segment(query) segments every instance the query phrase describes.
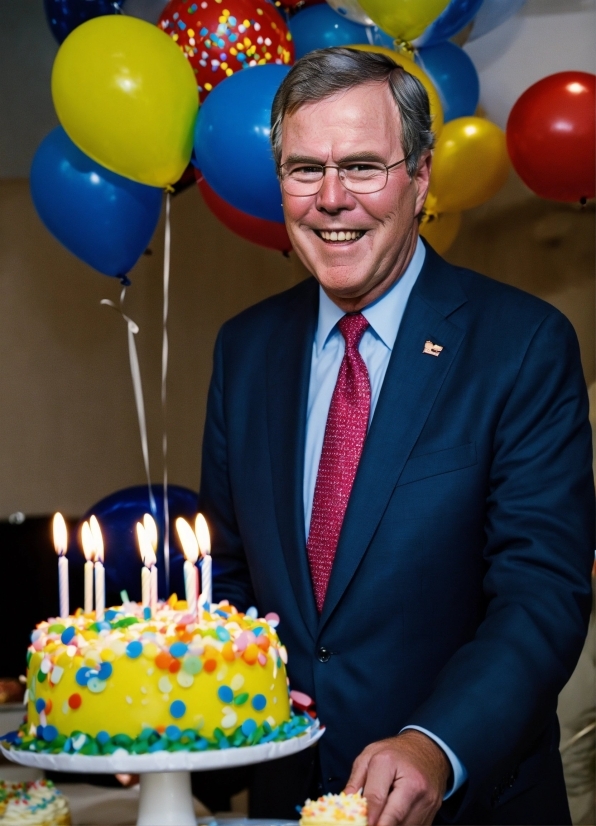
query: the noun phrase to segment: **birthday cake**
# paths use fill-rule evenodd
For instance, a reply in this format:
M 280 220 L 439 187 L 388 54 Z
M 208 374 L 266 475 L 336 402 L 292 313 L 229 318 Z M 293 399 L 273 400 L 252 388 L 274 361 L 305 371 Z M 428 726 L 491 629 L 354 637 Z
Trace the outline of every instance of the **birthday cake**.
M 41 780 L 30 782 L 12 782 L 0 780 L 0 824 L 8 826 L 12 824 L 20 826 L 68 826 L 71 822 L 68 805 L 65 797 L 59 792 L 51 781 Z
M 327 794 L 314 801 L 307 800 L 301 811 L 300 826 L 341 826 L 345 824 L 349 826 L 367 826 L 367 801 L 360 793 L 348 794 L 342 792 L 337 795 Z
M 244 615 L 224 601 L 196 614 L 188 613 L 187 604 L 173 597 L 158 606 L 154 614 L 133 602 L 107 610 L 103 621 L 79 611 L 65 619 L 42 622 L 32 634 L 27 660 L 27 722 L 8 738 L 13 748 L 56 754 L 111 755 L 121 749 L 134 755 L 166 751 L 221 749 L 289 739 L 303 733 L 313 722 L 310 716 L 292 712 L 286 670 L 287 654 L 275 630 L 279 618 L 274 613 L 260 619 L 252 608 Z

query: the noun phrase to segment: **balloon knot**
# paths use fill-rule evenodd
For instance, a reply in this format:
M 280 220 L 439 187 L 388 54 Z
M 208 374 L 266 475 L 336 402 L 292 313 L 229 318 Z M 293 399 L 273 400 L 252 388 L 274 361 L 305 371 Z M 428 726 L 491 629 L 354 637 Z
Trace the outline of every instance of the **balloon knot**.
M 407 57 L 413 60 L 417 51 L 410 41 L 406 41 L 394 40 L 394 47 L 397 52 L 403 54 Z
M 130 280 L 127 276 L 128 275 L 120 275 L 119 278 L 122 286 L 124 287 L 128 287 L 130 286 L 132 282 Z
M 176 190 L 175 189 L 172 185 L 168 184 L 164 187 L 165 192 L 171 194 L 175 194 Z
M 587 197 L 583 196 L 585 197 L 581 197 L 579 202 L 581 206 L 581 207 L 585 207 L 587 203 Z

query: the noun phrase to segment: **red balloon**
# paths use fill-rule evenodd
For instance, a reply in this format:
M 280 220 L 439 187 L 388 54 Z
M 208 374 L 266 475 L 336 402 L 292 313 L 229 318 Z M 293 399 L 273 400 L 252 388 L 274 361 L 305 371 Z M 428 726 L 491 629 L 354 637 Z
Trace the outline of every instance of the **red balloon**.
M 171 0 L 163 11 L 158 24 L 178 45 L 194 70 L 201 101 L 219 83 L 238 70 L 268 63 L 288 65 L 294 62 L 294 48 L 291 35 L 284 19 L 278 10 L 267 0 Z
M 255 217 L 247 214 L 235 208 L 215 193 L 207 183 L 199 171 L 195 170 L 197 183 L 205 202 L 213 214 L 229 229 L 244 239 L 265 247 L 287 253 L 292 247 L 284 224 Z
M 514 105 L 507 123 L 507 145 L 512 164 L 526 185 L 541 197 L 562 201 L 581 201 L 594 197 L 596 172 L 595 155 L 596 128 L 595 121 L 596 93 L 596 76 L 586 72 L 568 71 L 545 77 L 526 90 Z

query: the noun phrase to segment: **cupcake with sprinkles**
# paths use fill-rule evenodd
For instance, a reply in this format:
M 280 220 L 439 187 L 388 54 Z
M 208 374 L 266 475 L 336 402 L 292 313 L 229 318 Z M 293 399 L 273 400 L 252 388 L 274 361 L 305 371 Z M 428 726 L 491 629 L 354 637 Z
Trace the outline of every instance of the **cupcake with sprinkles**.
M 275 630 L 280 619 L 273 613 L 259 619 L 255 608 L 243 615 L 226 602 L 210 605 L 210 609 L 190 614 L 186 604 L 173 596 L 165 603 L 160 603 L 152 616 L 141 606 L 131 602 L 106 611 L 102 622 L 81 611 L 66 619 L 43 621 L 33 632 L 27 658 L 26 724 L 5 738 L 13 748 L 53 754 L 111 755 L 121 750 L 132 755 L 162 751 L 198 751 L 247 746 L 290 739 L 303 733 L 314 723 L 310 715 L 292 712 L 286 671 L 287 653 Z
M 343 792 L 337 795 L 327 794 L 314 801 L 308 799 L 301 810 L 300 826 L 339 826 L 343 824 L 347 826 L 367 826 L 367 802 L 360 792 L 353 794 L 347 794 Z
M 58 790 L 51 781 L 40 780 L 32 782 L 18 782 L 0 781 L 0 824 L 8 826 L 14 824 L 20 826 L 70 826 L 71 820 L 67 800 Z

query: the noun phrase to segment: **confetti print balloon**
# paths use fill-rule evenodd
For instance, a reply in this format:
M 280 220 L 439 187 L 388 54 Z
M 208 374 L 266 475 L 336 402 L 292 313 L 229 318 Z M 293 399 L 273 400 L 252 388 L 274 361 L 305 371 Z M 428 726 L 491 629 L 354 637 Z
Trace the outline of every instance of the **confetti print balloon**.
M 162 13 L 159 25 L 175 41 L 189 61 L 195 73 L 201 101 L 220 82 L 241 69 L 265 64 L 292 65 L 294 58 L 294 49 L 291 35 L 283 18 L 274 6 L 266 0 L 171 0 Z

